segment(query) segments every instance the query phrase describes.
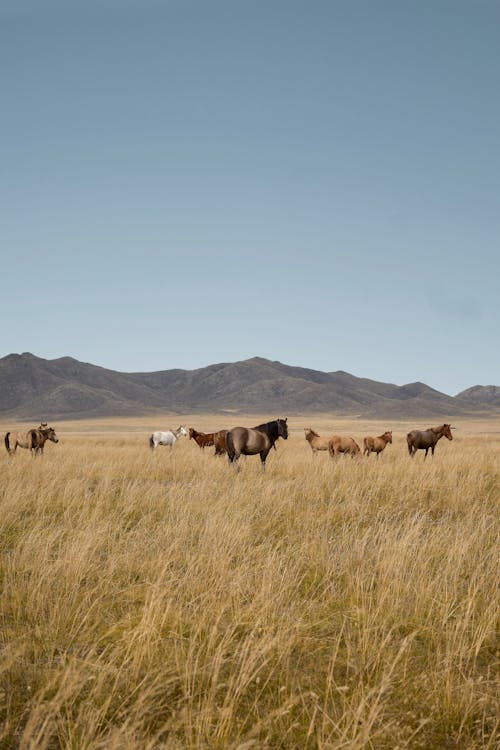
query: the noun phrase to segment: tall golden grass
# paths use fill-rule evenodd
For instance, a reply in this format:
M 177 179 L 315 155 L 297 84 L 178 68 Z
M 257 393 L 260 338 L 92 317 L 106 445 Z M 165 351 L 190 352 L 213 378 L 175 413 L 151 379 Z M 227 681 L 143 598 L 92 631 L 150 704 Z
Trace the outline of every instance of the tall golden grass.
M 361 440 L 363 434 L 377 434 L 394 425 L 290 419 L 291 437 L 270 454 L 266 474 L 261 473 L 258 457 L 241 461 L 241 473 L 184 438 L 172 449 L 148 450 L 146 420 L 58 424 L 59 445 L 48 444 L 41 461 L 20 450 L 14 459 L 1 456 L 1 617 L 0 747 L 29 749 L 154 750 L 161 748 L 295 748 L 498 748 L 499 729 L 499 571 L 500 424 L 462 424 L 453 442 L 439 441 L 434 461 L 408 458 L 402 423 L 381 458 L 331 461 L 325 453 L 313 458 L 303 435 L 303 426 L 343 431 Z M 218 418 L 182 419 L 199 429 L 223 427 Z M 177 427 L 179 420 L 171 417 L 163 426 Z M 230 420 L 246 424 L 257 422 L 250 418 Z

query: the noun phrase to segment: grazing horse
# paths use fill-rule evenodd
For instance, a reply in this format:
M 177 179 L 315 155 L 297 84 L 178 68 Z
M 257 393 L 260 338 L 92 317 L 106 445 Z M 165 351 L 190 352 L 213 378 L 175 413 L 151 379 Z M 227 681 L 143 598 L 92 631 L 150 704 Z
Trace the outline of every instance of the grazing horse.
M 32 455 L 42 455 L 45 443 L 48 440 L 58 444 L 58 438 L 53 427 L 48 427 L 47 423 L 41 423 L 39 427 L 30 429 L 26 433 L 14 432 L 7 432 L 4 439 L 5 445 L 9 455 L 13 455 L 18 447 L 29 449 Z
M 214 441 L 215 451 L 214 455 L 218 456 L 223 455 L 227 452 L 226 445 L 226 440 L 227 430 L 221 430 L 214 433 Z
M 450 442 L 453 438 L 451 431 L 454 428 L 449 424 L 446 423 L 440 426 L 428 429 L 424 431 L 414 430 L 407 434 L 407 444 L 410 457 L 414 456 L 417 450 L 425 450 L 424 461 L 430 448 L 433 456 L 436 444 L 444 435 Z
M 329 440 L 328 447 L 330 455 L 333 458 L 339 454 L 344 453 L 350 455 L 353 457 L 361 452 L 359 446 L 352 437 L 346 437 L 335 435 Z
M 189 439 L 193 439 L 201 449 L 215 445 L 214 444 L 214 433 L 207 433 L 199 432 L 193 428 L 189 428 Z
M 252 428 L 236 427 L 226 433 L 226 447 L 228 456 L 229 464 L 238 470 L 237 461 L 241 455 L 260 455 L 262 469 L 264 472 L 267 457 L 271 449 L 279 438 L 287 439 L 288 435 L 287 418 L 279 419 Z
M 157 431 L 152 433 L 149 439 L 150 448 L 153 450 L 159 445 L 169 446 L 171 449 L 180 437 L 189 435 L 184 424 L 175 430 L 170 430 L 165 432 Z
M 310 444 L 312 451 L 314 457 L 318 451 L 326 451 L 328 450 L 330 438 L 328 437 L 321 437 L 320 435 L 310 428 L 304 428 L 305 436 L 306 441 Z
M 363 442 L 364 446 L 363 454 L 368 456 L 372 452 L 376 453 L 377 459 L 379 455 L 385 448 L 388 443 L 392 443 L 392 431 L 387 431 L 381 435 L 377 437 L 373 437 L 369 436 L 365 437 Z

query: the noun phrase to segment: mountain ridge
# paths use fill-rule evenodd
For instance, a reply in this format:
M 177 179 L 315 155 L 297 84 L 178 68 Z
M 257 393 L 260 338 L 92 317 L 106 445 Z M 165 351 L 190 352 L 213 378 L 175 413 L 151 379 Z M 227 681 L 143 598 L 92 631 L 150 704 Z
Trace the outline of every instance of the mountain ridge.
M 130 373 L 119 372 L 67 356 L 54 359 L 45 359 L 28 352 L 20 354 L 12 353 L 0 359 L 0 415 L 8 418 L 60 420 L 110 416 L 135 416 L 162 411 L 169 411 L 175 414 L 203 412 L 287 413 L 294 414 L 319 412 L 367 418 L 442 418 L 461 415 L 482 416 L 500 412 L 500 386 L 474 386 L 452 397 L 417 381 L 400 386 L 353 375 L 342 370 L 328 372 L 290 365 L 256 356 L 245 360 L 217 363 L 192 370 L 176 369 Z

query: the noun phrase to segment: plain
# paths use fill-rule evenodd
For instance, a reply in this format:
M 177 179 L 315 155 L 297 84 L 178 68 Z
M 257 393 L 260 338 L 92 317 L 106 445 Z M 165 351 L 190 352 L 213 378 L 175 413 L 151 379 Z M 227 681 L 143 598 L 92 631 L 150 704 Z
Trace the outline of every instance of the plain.
M 42 460 L 20 449 L 12 460 L 4 450 L 0 459 L 1 617 L 1 748 L 104 750 L 296 748 L 497 748 L 499 733 L 499 578 L 500 422 L 458 422 L 453 442 L 439 441 L 434 459 L 409 458 L 404 437 L 408 429 L 430 424 L 366 422 L 304 416 L 289 418 L 291 436 L 270 453 L 266 474 L 261 474 L 258 457 L 245 460 L 238 475 L 221 459 L 182 437 L 173 448 L 148 449 L 149 432 L 186 425 L 204 430 L 259 423 L 259 417 L 186 416 L 54 424 L 61 442 L 48 445 Z M 342 458 L 333 463 L 326 453 L 313 457 L 302 428 L 311 426 L 321 434 L 334 431 L 353 436 L 362 445 L 362 436 L 394 429 L 394 441 L 379 458 Z M 3 424 L 2 433 L 17 426 Z

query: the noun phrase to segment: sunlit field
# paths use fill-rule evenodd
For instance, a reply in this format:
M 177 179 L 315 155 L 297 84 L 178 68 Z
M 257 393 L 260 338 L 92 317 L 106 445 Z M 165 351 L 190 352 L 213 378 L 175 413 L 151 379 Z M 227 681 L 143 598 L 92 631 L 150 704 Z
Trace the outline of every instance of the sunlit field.
M 0 446 L 1 622 L 0 748 L 96 750 L 217 749 L 499 748 L 500 421 L 456 422 L 455 440 L 438 442 L 434 459 L 409 458 L 404 437 L 409 428 L 436 425 L 440 420 L 382 423 L 299 417 L 289 418 L 290 437 L 270 453 L 264 475 L 257 456 L 242 460 L 238 475 L 209 448 L 203 452 L 184 437 L 171 449 L 148 449 L 150 430 L 176 428 L 182 423 L 204 430 L 259 423 L 258 417 L 188 417 L 53 423 L 61 442 L 47 443 L 44 457 L 34 459 L 21 448 L 12 460 Z M 393 428 L 395 440 L 380 457 L 332 460 L 324 452 L 314 458 L 304 438 L 303 427 L 351 435 L 362 445 L 362 436 Z M 2 434 L 17 425 L 3 423 Z

